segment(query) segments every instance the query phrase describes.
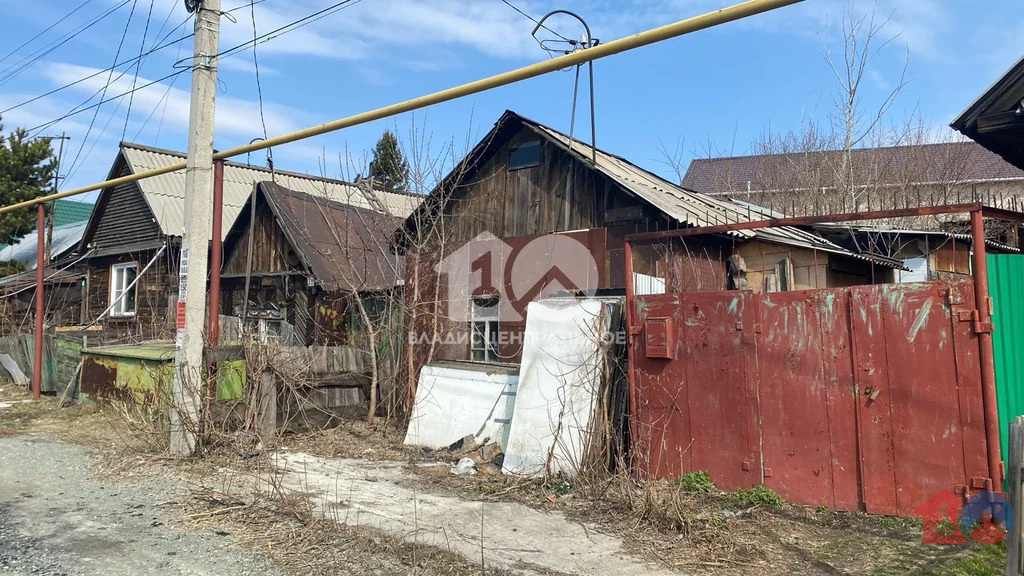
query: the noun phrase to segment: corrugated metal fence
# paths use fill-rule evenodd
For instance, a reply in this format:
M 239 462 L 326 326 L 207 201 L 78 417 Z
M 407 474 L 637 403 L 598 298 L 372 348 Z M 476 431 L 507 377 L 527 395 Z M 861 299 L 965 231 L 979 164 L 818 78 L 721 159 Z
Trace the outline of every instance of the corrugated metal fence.
M 989 289 L 993 304 L 993 321 L 995 328 L 993 336 L 994 360 L 1001 446 L 1005 467 L 1008 444 L 1008 426 L 1016 416 L 1024 415 L 1024 254 L 988 254 L 987 259 Z
M 744 291 L 635 296 L 632 315 L 631 375 L 634 397 L 634 459 L 641 472 L 670 479 L 690 470 L 707 470 L 719 487 L 730 490 L 764 483 L 792 502 L 907 516 L 941 489 L 963 492 L 987 488 L 988 474 L 978 339 L 969 320 L 973 304 L 973 285 L 969 282 L 898 284 L 760 294 Z

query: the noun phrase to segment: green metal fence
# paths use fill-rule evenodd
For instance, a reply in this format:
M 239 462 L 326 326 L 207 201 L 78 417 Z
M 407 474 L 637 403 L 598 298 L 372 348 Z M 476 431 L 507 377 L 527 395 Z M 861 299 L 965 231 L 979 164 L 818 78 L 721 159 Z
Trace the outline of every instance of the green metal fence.
M 993 335 L 994 362 L 999 421 L 1001 452 L 1005 461 L 1007 452 L 1009 423 L 1017 416 L 1024 415 L 1024 254 L 988 254 L 987 259 L 989 290 L 993 302 L 995 331 Z

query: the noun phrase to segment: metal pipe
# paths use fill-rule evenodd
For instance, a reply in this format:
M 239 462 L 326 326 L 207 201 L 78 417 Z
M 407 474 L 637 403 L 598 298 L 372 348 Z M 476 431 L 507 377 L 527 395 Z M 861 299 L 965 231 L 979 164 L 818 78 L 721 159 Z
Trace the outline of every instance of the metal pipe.
M 36 280 L 35 311 L 34 355 L 33 364 L 32 387 L 33 398 L 38 399 L 41 394 L 42 361 L 43 349 L 44 284 L 45 252 L 45 206 L 40 202 L 37 206 L 37 256 L 35 280 Z
M 263 140 L 231 148 L 214 154 L 213 159 L 224 159 L 370 122 L 518 82 L 582 63 L 588 62 L 694 32 L 802 2 L 804 0 L 750 0 L 738 4 L 691 17 L 592 47 L 436 92 Z M 185 169 L 186 161 L 176 163 L 26 201 L 0 208 L 0 214 L 36 204 Z
M 632 303 L 634 302 L 633 261 L 632 245 L 628 238 L 624 242 L 626 330 L 627 368 L 627 381 L 630 445 L 635 447 L 639 436 L 637 413 L 638 393 L 636 389 L 636 367 L 638 361 L 633 350 L 634 342 L 634 336 L 632 330 L 636 322 L 633 313 Z M 637 462 L 633 461 L 631 465 L 635 472 L 639 471 Z M 631 453 L 636 455 L 637 451 L 634 448 Z
M 626 235 L 627 239 L 635 241 L 655 240 L 676 237 L 785 226 L 811 225 L 821 223 L 838 223 L 856 221 L 939 214 L 964 213 L 982 210 L 987 214 L 990 210 L 977 203 L 943 205 L 904 209 L 884 210 L 815 216 L 776 218 L 754 221 L 744 221 L 697 227 L 672 229 Z M 1024 218 L 1024 214 L 1001 211 L 999 216 L 1009 219 Z
M 980 209 L 971 212 L 971 225 L 973 248 L 972 254 L 973 274 L 975 289 L 975 302 L 977 313 L 975 330 L 978 334 L 980 347 L 980 364 L 982 379 L 982 393 L 985 417 L 984 421 L 987 444 L 989 474 L 994 485 L 989 490 L 1001 491 L 1002 487 L 1002 475 L 997 400 L 995 383 L 990 302 L 988 288 L 985 236 L 983 215 Z
M 219 322 L 220 300 L 222 253 L 223 184 L 224 160 L 214 160 L 213 169 L 213 199 L 209 294 L 208 345 L 216 346 L 219 339 Z

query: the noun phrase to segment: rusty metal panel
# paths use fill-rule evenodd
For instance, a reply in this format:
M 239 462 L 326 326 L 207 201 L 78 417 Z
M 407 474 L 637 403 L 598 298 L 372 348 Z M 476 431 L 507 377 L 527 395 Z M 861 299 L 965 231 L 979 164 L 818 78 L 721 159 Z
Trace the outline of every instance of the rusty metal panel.
M 648 295 L 634 298 L 630 330 L 634 409 L 634 462 L 642 473 L 673 478 L 687 471 L 704 469 L 723 490 L 765 482 L 789 501 L 907 516 L 939 490 L 983 490 L 988 475 L 978 338 L 972 322 L 973 289 L 968 281 L 854 287 L 755 295 L 748 292 Z M 670 358 L 652 357 L 648 346 L 665 347 L 667 338 L 646 335 L 657 318 L 671 318 L 676 338 Z
M 726 490 L 754 486 L 761 483 L 760 430 L 758 425 L 757 384 L 755 379 L 756 361 L 752 293 L 735 291 L 723 293 L 694 293 L 681 295 L 682 342 L 687 360 L 685 364 L 690 416 L 692 469 L 706 470 L 717 485 Z
M 895 456 L 895 474 L 898 514 L 908 515 L 937 492 L 944 489 L 949 490 L 964 483 L 963 452 L 957 385 L 957 369 L 951 331 L 952 323 L 946 291 L 940 283 L 894 284 L 868 288 L 883 308 L 886 349 L 886 365 L 890 393 Z M 979 373 L 977 391 L 981 393 Z
M 847 472 L 857 469 L 855 407 L 850 385 L 851 371 L 849 350 L 848 297 L 844 290 L 817 290 L 766 294 L 759 297 L 763 338 L 759 341 L 758 352 L 765 483 L 786 499 L 800 504 L 823 505 L 840 509 L 857 509 L 859 505 L 856 475 Z
M 648 337 L 634 338 L 632 359 L 637 386 L 636 431 L 641 470 L 658 477 L 674 477 L 691 470 L 707 470 L 715 483 L 724 490 L 754 486 L 761 482 L 760 442 L 757 409 L 756 355 L 754 349 L 754 316 L 750 292 L 645 295 L 634 300 L 640 318 L 671 318 L 675 333 L 672 354 L 676 361 L 656 357 L 648 358 Z
M 889 388 L 884 331 L 883 308 L 871 289 L 850 291 L 850 316 L 851 346 L 854 370 L 852 378 L 853 390 L 857 398 L 857 436 L 860 454 L 861 488 L 864 509 L 869 513 L 893 515 L 897 513 L 897 494 L 894 436 L 892 424 L 891 395 Z
M 690 414 L 685 374 L 685 357 L 677 333 L 681 329 L 679 300 L 675 295 L 651 295 L 634 298 L 634 318 L 638 318 L 639 326 L 643 327 L 643 317 L 674 317 L 673 325 L 677 331 L 675 350 L 670 351 L 677 360 L 647 358 L 647 338 L 642 334 L 631 339 L 630 359 L 632 363 L 631 373 L 634 380 L 633 413 L 633 434 L 636 448 L 633 452 L 634 465 L 641 474 L 657 477 L 676 477 L 692 468 Z
M 955 380 L 959 404 L 960 428 L 963 439 L 963 462 L 965 479 L 969 484 L 971 478 L 985 478 L 989 476 L 988 457 L 982 387 L 979 339 L 973 328 L 973 321 L 959 321 L 960 312 L 973 311 L 975 304 L 974 282 L 966 280 L 949 285 L 947 292 L 947 300 L 950 304 L 950 311 L 952 318 L 951 326 L 956 366 Z

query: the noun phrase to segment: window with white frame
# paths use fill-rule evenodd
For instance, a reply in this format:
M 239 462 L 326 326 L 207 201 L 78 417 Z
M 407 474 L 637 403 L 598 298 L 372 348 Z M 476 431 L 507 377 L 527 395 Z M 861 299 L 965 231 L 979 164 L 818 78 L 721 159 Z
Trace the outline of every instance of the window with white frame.
M 135 315 L 136 307 L 136 295 L 135 288 L 132 284 L 137 276 L 137 266 L 134 262 L 115 264 L 111 267 L 110 286 L 110 315 L 125 317 Z
M 498 358 L 498 308 L 499 300 L 497 296 L 483 296 L 472 298 L 472 321 L 471 360 L 486 362 L 496 362 Z

